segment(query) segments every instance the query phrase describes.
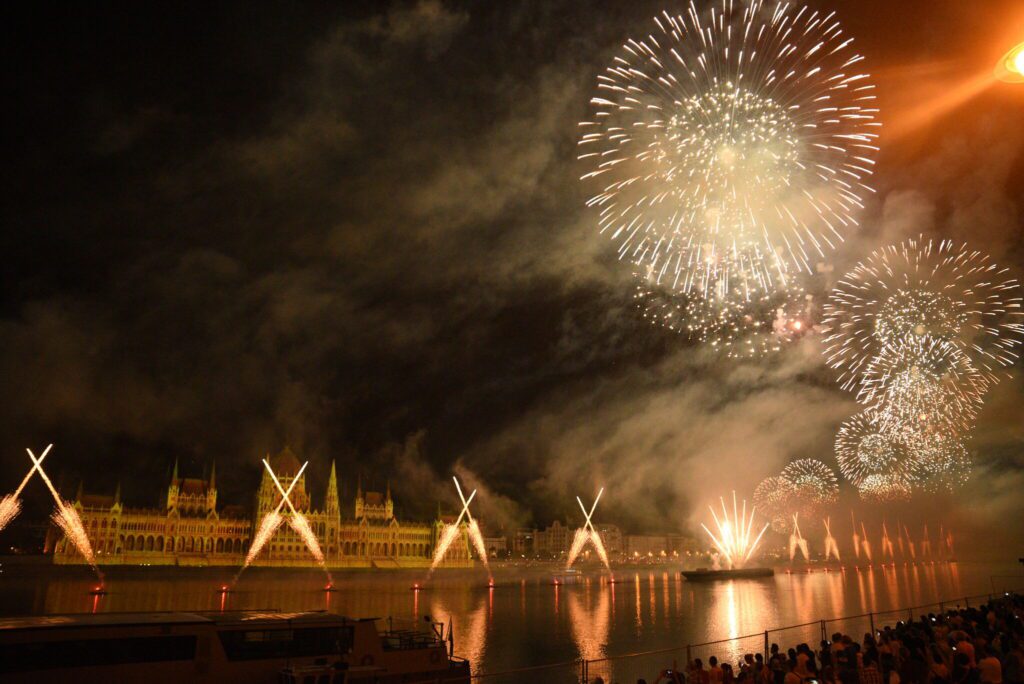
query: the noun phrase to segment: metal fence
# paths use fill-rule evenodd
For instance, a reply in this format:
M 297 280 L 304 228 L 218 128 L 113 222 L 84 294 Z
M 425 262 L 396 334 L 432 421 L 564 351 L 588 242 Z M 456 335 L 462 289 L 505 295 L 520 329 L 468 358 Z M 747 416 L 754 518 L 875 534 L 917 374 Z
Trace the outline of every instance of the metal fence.
M 770 644 L 777 643 L 783 650 L 801 643 L 806 643 L 816 650 L 821 641 L 830 639 L 832 634 L 841 632 L 859 640 L 864 635 L 900 621 L 912 621 L 924 615 L 944 613 L 949 610 L 976 606 L 1012 591 L 1020 591 L 1021 587 L 1004 583 L 996 584 L 998 576 L 993 578 L 993 592 L 953 598 L 925 604 L 884 611 L 832 618 L 768 629 L 763 632 L 701 643 L 680 645 L 675 647 L 609 656 L 597 659 L 579 660 L 499 672 L 473 674 L 470 679 L 481 684 L 502 684 L 527 681 L 574 684 L 591 683 L 598 677 L 608 684 L 615 682 L 633 682 L 640 678 L 653 682 L 663 670 L 674 668 L 685 670 L 694 659 L 701 659 L 705 665 L 713 654 L 720 662 L 737 663 L 747 654 L 762 654 L 767 662 Z M 1024 586 L 1024 577 L 1006 575 L 1007 579 L 1019 580 Z

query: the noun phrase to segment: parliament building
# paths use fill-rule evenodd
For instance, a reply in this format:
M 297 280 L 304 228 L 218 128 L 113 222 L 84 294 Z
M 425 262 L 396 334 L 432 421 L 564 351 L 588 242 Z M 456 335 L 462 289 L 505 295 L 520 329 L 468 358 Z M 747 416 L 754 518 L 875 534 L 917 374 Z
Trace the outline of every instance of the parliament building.
M 265 469 L 250 513 L 243 506 L 225 506 L 218 510 L 215 466 L 208 479 L 180 478 L 176 462 L 163 506 L 156 508 L 128 508 L 121 501 L 120 486 L 112 497 L 84 494 L 80 488 L 73 504 L 83 522 L 99 565 L 242 566 L 254 532 L 265 515 L 277 508 L 282 496 Z M 332 464 L 322 508 L 314 509 L 300 461 L 288 447 L 268 461 L 286 492 L 298 475 L 289 497 L 296 509 L 306 516 L 319 541 L 329 568 L 429 568 L 436 543 L 446 525 L 454 521 L 440 515 L 431 523 L 401 521 L 396 518 L 389 485 L 385 493 L 357 490 L 351 518 L 342 516 L 335 468 Z M 317 567 L 317 563 L 290 525 L 282 525 L 252 564 L 265 567 Z M 55 527 L 47 544 L 56 564 L 81 564 L 86 561 Z M 465 522 L 461 534 L 446 555 L 443 567 L 471 567 L 473 563 Z M 281 514 L 289 515 L 287 504 Z

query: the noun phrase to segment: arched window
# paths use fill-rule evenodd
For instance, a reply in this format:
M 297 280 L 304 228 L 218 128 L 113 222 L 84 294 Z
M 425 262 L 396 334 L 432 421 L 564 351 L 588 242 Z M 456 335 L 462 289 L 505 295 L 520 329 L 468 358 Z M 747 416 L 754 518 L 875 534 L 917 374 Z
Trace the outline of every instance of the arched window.
M 206 552 L 208 553 L 212 553 L 213 551 L 213 539 L 209 537 L 206 541 Z
M 366 554 L 366 545 L 365 541 L 360 543 L 359 551 L 359 555 L 361 556 L 365 556 Z
M 187 546 L 187 551 L 189 552 L 193 552 L 194 550 L 195 539 L 189 536 Z
M 135 538 L 130 536 L 127 539 L 126 548 L 129 552 L 130 551 L 134 550 Z
M 157 544 L 156 549 L 161 552 L 164 551 L 164 547 L 165 541 L 163 536 L 158 536 L 157 539 Z
M 153 536 L 148 536 L 146 540 L 146 551 L 153 551 L 154 547 L 155 541 Z

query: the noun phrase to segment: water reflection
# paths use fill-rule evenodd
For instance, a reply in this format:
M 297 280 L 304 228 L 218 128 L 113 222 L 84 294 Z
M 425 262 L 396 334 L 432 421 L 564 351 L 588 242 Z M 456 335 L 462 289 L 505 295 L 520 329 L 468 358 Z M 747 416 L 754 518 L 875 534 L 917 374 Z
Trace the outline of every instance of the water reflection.
M 338 577 L 336 593 L 324 592 L 321 576 L 314 572 L 260 572 L 247 574 L 231 594 L 218 591 L 226 579 L 214 571 L 143 569 L 110 573 L 107 595 L 89 595 L 93 583 L 88 573 L 69 568 L 47 568 L 22 571 L 6 566 L 0 578 L 0 612 L 7 614 L 42 614 L 116 611 L 197 610 L 226 611 L 243 609 L 326 610 L 356 617 L 411 617 L 422 623 L 425 614 L 438 621 L 453 620 L 456 654 L 470 659 L 476 672 L 672 647 L 763 632 L 767 629 L 833 617 L 891 610 L 990 591 L 989 575 L 1008 574 L 1015 568 L 941 563 L 923 565 L 919 562 L 839 572 L 779 574 L 772 579 L 702 584 L 688 583 L 669 570 L 622 572 L 619 585 L 594 574 L 579 584 L 552 587 L 548 570 L 496 569 L 497 588 L 489 588 L 474 574 L 442 573 L 420 592 L 409 589 L 421 577 L 399 574 L 351 574 Z M 776 635 L 780 645 L 808 635 L 794 631 Z M 860 622 L 835 623 L 836 629 L 860 629 Z

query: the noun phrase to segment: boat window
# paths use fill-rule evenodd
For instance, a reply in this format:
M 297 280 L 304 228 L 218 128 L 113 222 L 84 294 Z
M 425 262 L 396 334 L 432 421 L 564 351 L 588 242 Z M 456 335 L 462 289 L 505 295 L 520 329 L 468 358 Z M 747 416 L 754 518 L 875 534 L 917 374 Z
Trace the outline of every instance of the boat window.
M 161 662 L 195 660 L 197 636 L 172 636 L 102 639 L 91 639 L 0 644 L 0 673 L 27 672 L 52 669 L 153 662 Z
M 320 628 L 222 631 L 218 634 L 225 652 L 229 660 L 244 660 L 336 654 L 349 651 L 352 643 L 353 627 L 328 627 Z

